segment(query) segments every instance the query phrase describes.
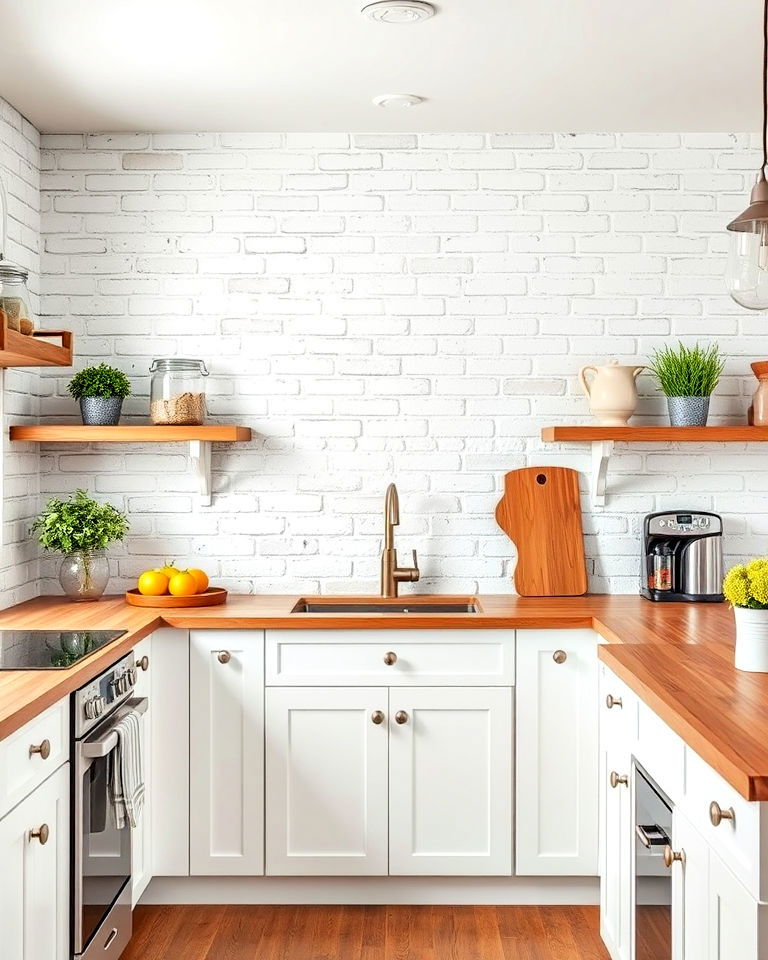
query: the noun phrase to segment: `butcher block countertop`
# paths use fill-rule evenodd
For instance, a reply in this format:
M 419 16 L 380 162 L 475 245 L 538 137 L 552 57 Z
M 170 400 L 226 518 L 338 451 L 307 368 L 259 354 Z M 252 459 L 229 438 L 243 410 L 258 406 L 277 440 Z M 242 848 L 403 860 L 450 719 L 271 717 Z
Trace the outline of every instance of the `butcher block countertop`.
M 0 740 L 96 675 L 160 626 L 187 629 L 385 629 L 594 628 L 605 641 L 598 656 L 648 704 L 682 739 L 749 800 L 768 800 L 768 675 L 741 673 L 733 667 L 733 616 L 726 604 L 651 603 L 637 596 L 587 595 L 583 597 L 534 599 L 500 595 L 475 597 L 478 614 L 291 614 L 299 595 L 231 596 L 226 604 L 217 607 L 156 610 L 130 606 L 119 596 L 92 603 L 73 603 L 61 597 L 42 597 L 0 612 L 0 630 L 123 629 L 127 634 L 68 670 L 0 672 Z

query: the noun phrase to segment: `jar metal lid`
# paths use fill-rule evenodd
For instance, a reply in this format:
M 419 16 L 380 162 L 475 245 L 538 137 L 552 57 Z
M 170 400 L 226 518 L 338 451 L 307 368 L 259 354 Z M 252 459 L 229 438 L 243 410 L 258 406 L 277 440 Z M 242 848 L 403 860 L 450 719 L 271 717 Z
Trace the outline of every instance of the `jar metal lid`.
M 206 377 L 209 373 L 203 360 L 187 358 L 167 357 L 169 358 L 154 358 L 149 369 L 151 373 L 157 372 L 184 371 L 195 371 Z
M 19 265 L 0 259 L 0 281 L 6 280 L 7 281 L 18 280 L 26 282 L 29 275 L 29 271 Z

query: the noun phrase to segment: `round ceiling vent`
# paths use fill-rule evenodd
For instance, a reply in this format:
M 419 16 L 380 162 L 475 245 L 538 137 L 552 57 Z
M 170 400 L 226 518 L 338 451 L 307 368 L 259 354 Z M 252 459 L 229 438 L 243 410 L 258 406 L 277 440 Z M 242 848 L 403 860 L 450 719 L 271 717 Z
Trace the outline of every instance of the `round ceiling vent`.
M 377 0 L 362 7 L 361 13 L 367 18 L 376 22 L 399 24 L 408 24 L 420 22 L 430 18 L 436 14 L 435 6 L 425 0 Z
M 382 107 L 413 107 L 423 103 L 425 98 L 411 94 L 387 94 L 374 97 L 372 102 L 376 105 Z

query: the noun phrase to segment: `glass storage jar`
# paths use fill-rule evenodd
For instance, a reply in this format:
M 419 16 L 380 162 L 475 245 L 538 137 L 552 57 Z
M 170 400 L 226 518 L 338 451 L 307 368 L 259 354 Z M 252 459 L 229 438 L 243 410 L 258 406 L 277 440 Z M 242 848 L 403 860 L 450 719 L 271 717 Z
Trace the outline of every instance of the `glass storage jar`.
M 158 358 L 153 360 L 150 369 L 152 375 L 150 397 L 150 417 L 153 424 L 162 425 L 201 425 L 205 419 L 205 387 L 204 378 L 209 375 L 203 360 L 176 358 Z
M 30 301 L 27 287 L 28 271 L 19 266 L 0 259 L 0 323 L 5 323 L 9 329 L 26 334 L 31 334 L 33 328 L 32 313 L 29 306 Z

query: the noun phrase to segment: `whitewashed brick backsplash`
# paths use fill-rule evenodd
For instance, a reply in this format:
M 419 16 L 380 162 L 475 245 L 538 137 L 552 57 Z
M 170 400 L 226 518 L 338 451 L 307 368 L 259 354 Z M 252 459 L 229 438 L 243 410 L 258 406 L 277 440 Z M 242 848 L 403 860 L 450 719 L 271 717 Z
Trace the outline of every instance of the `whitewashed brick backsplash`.
M 113 553 L 121 587 L 142 569 L 172 558 L 205 566 L 217 581 L 239 591 L 376 591 L 385 486 L 395 479 L 401 492 L 400 550 L 419 549 L 423 590 L 509 592 L 514 550 L 492 519 L 505 471 L 526 465 L 557 464 L 588 470 L 588 446 L 541 444 L 541 426 L 590 420 L 575 374 L 585 362 L 641 362 L 655 346 L 674 340 L 717 339 L 730 359 L 712 407 L 713 422 L 743 421 L 753 382 L 748 362 L 768 356 L 768 316 L 746 312 L 730 301 L 724 289 L 725 224 L 745 203 L 759 156 L 749 135 L 217 134 L 43 136 L 43 288 L 41 311 L 45 324 L 75 329 L 78 367 L 106 359 L 131 375 L 137 395 L 124 405 L 130 421 L 147 418 L 149 361 L 164 354 L 203 357 L 210 367 L 210 419 L 252 426 L 254 442 L 214 450 L 214 506 L 198 508 L 183 446 L 49 446 L 42 451 L 41 478 L 45 495 L 85 486 L 130 512 L 132 537 Z M 668 507 L 709 508 L 725 515 L 727 561 L 768 551 L 768 450 L 761 445 L 618 445 L 611 465 L 609 502 L 603 512 L 592 511 L 581 476 L 591 590 L 630 593 L 637 589 L 639 529 L 644 513 Z M 77 415 L 65 392 L 68 371 L 41 375 L 41 413 L 52 420 Z M 665 405 L 646 376 L 637 423 L 665 422 Z
M 2 547 L 0 551 L 0 607 L 34 597 L 38 591 L 38 549 L 30 540 L 29 527 L 39 505 L 39 454 L 31 447 L 23 451 L 9 445 L 7 428 L 9 423 L 36 422 L 39 416 L 39 376 L 35 368 L 0 371 L 3 384 L 3 412 Z M 29 287 L 33 310 L 37 308 L 39 291 L 40 169 L 39 133 L 7 102 L 0 99 L 0 176 L 5 186 L 8 202 L 8 236 L 3 253 L 7 259 L 30 270 Z

